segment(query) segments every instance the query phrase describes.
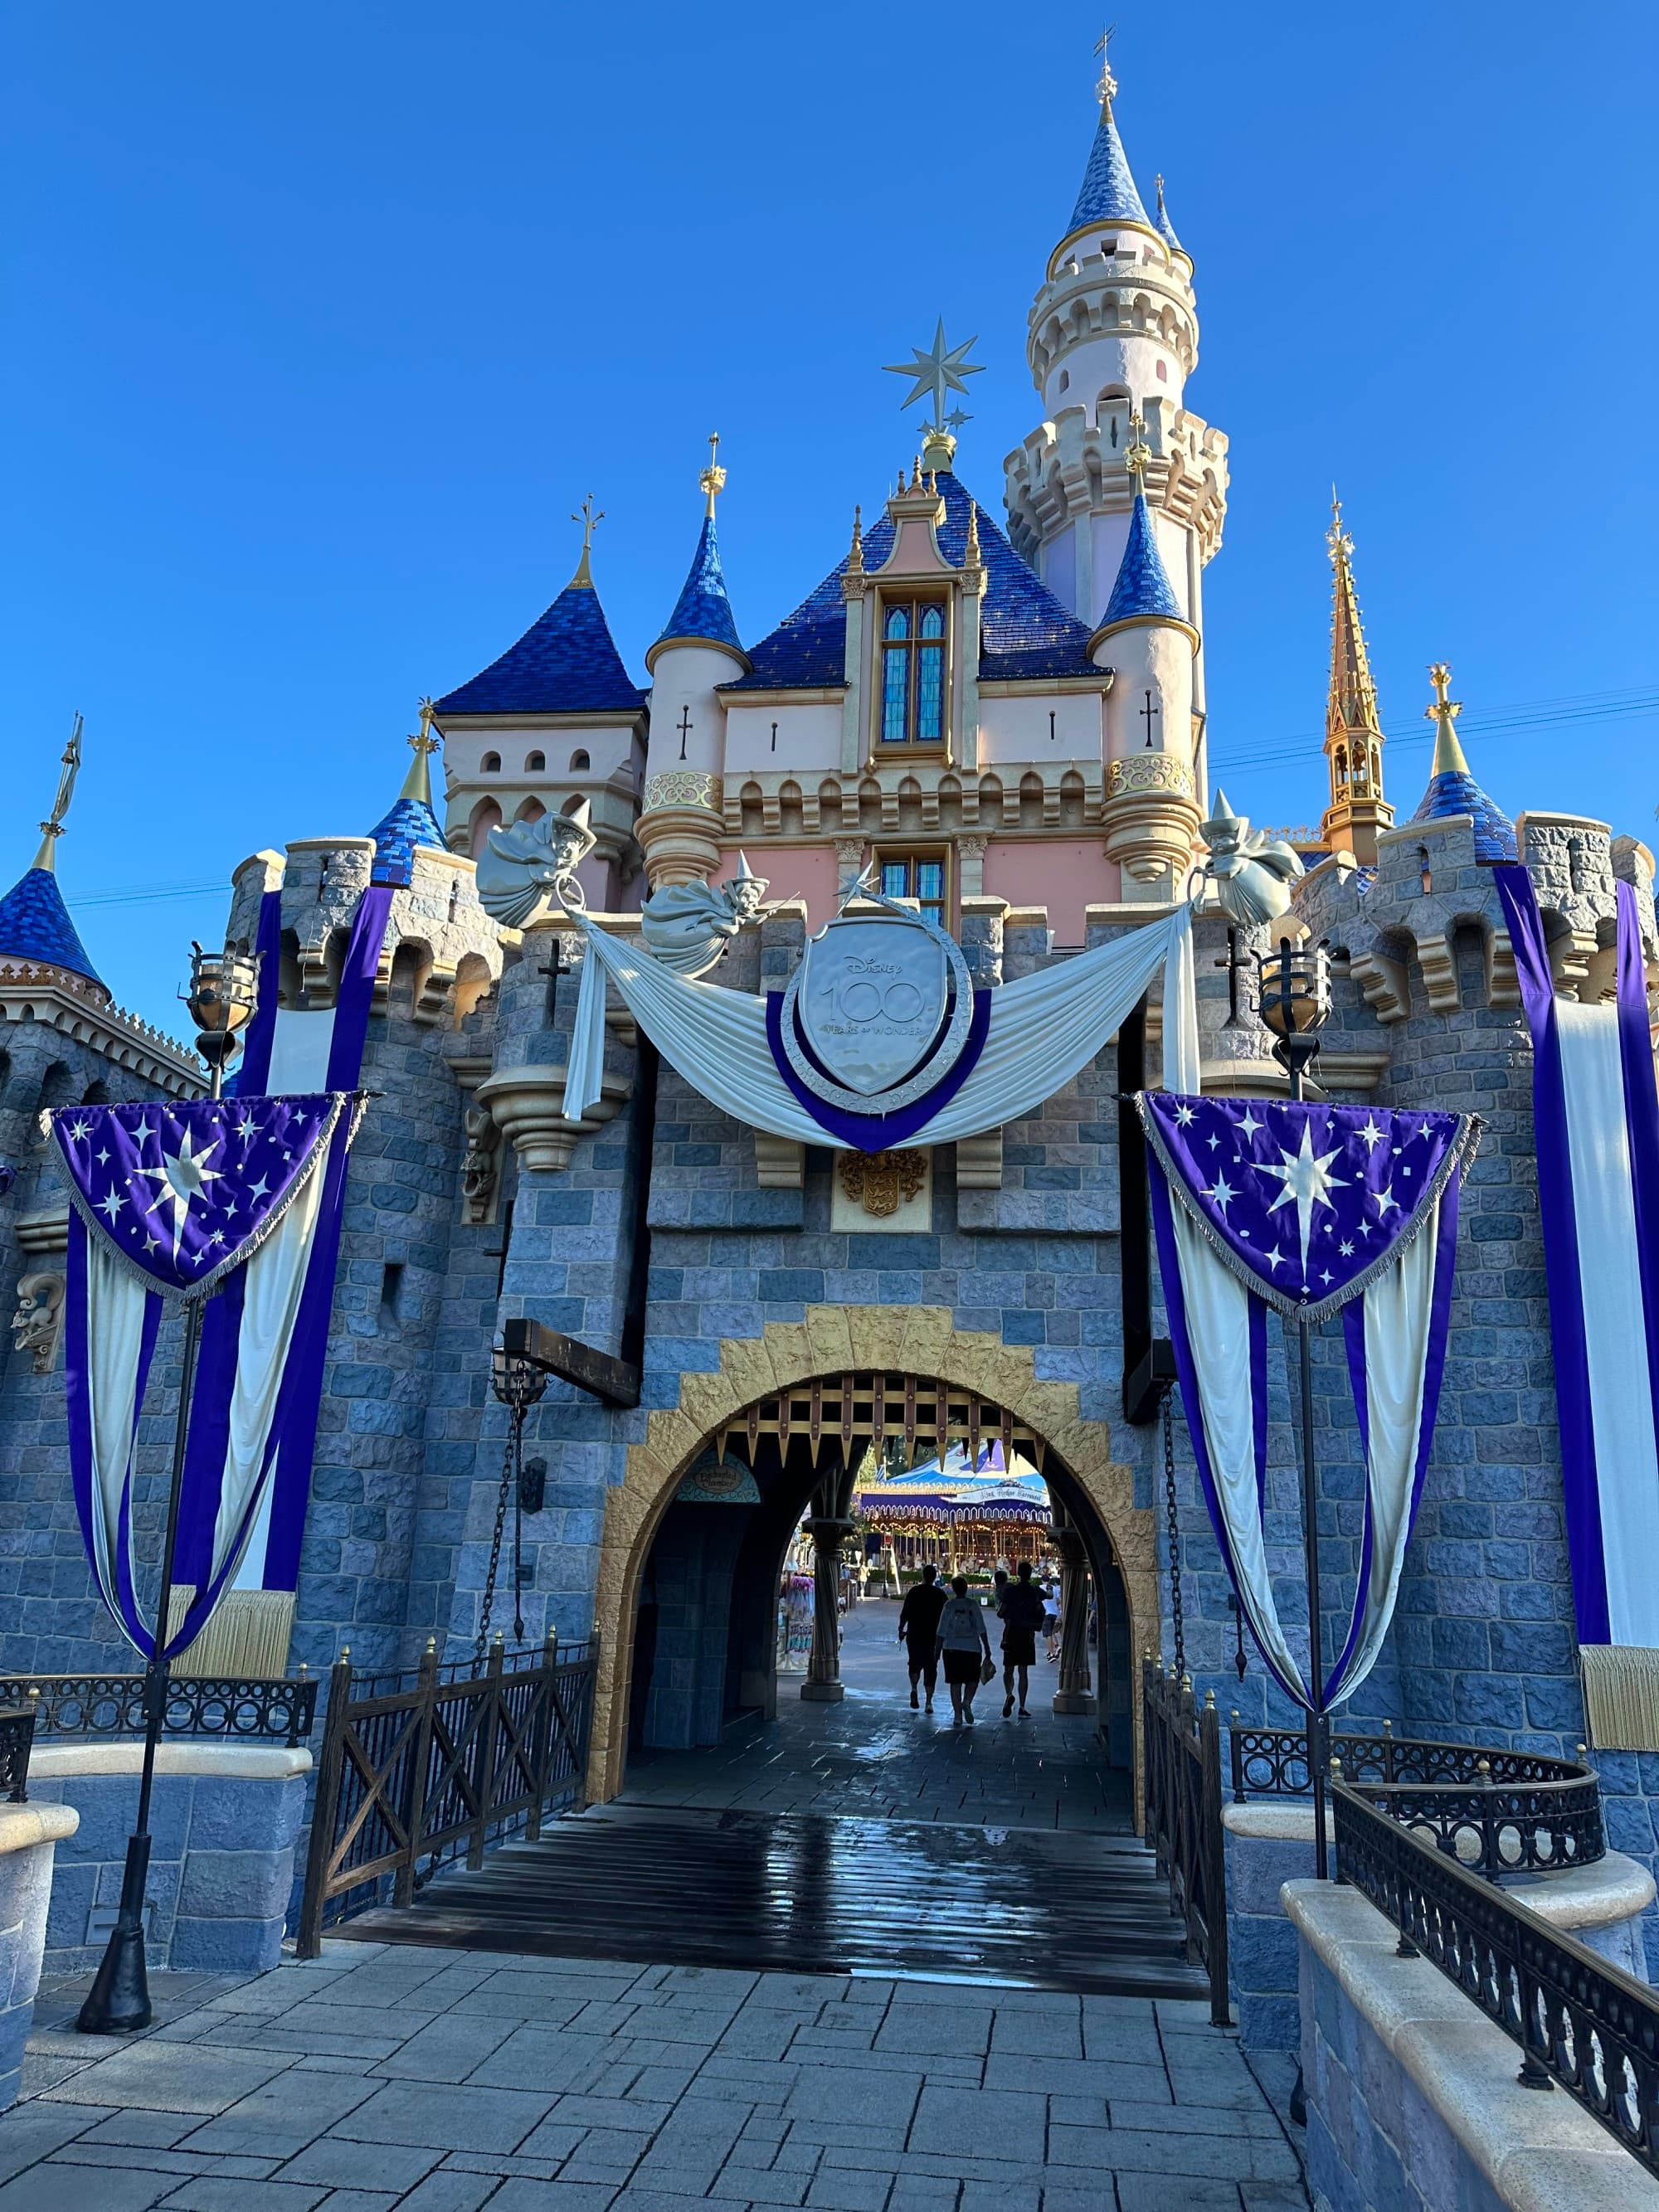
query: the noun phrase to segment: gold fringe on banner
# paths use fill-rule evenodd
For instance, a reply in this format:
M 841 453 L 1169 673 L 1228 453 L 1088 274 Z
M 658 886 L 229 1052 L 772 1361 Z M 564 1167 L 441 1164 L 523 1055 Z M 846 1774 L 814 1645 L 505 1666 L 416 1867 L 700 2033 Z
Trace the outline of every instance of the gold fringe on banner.
M 1586 1720 L 1591 1743 L 1598 1749 L 1659 1752 L 1659 1648 L 1589 1645 L 1579 1647 Z
M 173 1672 L 185 1675 L 278 1679 L 285 1676 L 295 1601 L 294 1592 L 232 1589 L 222 1595 L 201 1632 L 173 1662 Z M 181 1585 L 173 1592 L 170 1626 L 176 1631 L 195 1595 L 194 1585 Z

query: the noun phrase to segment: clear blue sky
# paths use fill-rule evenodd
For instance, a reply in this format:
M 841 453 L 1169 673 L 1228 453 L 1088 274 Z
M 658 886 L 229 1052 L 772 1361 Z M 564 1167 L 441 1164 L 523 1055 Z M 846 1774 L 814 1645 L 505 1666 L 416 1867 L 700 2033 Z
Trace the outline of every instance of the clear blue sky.
M 417 695 L 453 687 L 507 647 L 568 578 L 584 492 L 606 509 L 595 568 L 615 633 L 637 675 L 690 558 L 707 432 L 723 434 L 722 550 L 740 626 L 758 636 L 819 578 L 916 441 L 881 365 L 928 341 L 937 315 L 983 360 L 958 471 L 1000 512 L 1003 458 L 1039 417 L 1022 353 L 1026 308 L 1071 208 L 1093 129 L 1095 12 L 1046 0 L 921 11 L 742 4 L 576 8 L 562 0 L 301 0 L 292 6 L 82 3 L 11 12 L 4 102 L 3 649 L 9 679 L 0 884 L 28 865 L 72 709 L 86 714 L 86 768 L 59 872 L 93 956 L 124 1003 L 167 1024 L 188 939 L 222 932 L 225 879 L 240 857 L 295 836 L 364 831 L 396 793 Z M 1188 401 L 1231 436 L 1231 511 L 1206 589 L 1213 761 L 1235 803 L 1270 823 L 1318 818 L 1328 600 L 1323 535 L 1331 478 L 1345 495 L 1386 726 L 1389 793 L 1408 810 L 1427 775 L 1425 663 L 1449 657 L 1473 764 L 1501 803 L 1591 811 L 1650 836 L 1656 799 L 1653 128 L 1656 10 L 1626 0 L 1568 17 L 1527 0 L 1407 9 L 1195 0 L 1120 15 L 1117 114 L 1142 190 L 1163 169 L 1173 220 L 1196 260 L 1203 354 Z

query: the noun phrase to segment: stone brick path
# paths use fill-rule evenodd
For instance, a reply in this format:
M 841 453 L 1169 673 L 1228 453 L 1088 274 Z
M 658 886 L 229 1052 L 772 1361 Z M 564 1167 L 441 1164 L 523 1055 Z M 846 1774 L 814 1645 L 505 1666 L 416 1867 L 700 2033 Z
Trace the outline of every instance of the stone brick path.
M 0 2120 L 0 2212 L 686 2212 L 694 2199 L 730 2212 L 751 2205 L 844 2212 L 1302 2212 L 1307 2202 L 1286 2135 L 1231 2035 L 1208 2027 L 1202 2005 L 969 1986 L 622 1966 L 331 1942 L 315 1964 L 289 1964 L 241 1985 L 165 1977 L 167 2017 L 145 2038 L 104 2042 L 69 2033 L 76 1991 L 43 2004 L 30 2098 Z

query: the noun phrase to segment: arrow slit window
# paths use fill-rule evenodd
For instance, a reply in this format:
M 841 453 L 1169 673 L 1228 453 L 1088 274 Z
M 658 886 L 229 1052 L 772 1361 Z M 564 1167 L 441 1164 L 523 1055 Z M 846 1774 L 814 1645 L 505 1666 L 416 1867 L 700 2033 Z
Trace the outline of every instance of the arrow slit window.
M 886 603 L 882 617 L 881 743 L 884 745 L 943 746 L 945 739 L 948 613 L 940 601 L 907 600 Z

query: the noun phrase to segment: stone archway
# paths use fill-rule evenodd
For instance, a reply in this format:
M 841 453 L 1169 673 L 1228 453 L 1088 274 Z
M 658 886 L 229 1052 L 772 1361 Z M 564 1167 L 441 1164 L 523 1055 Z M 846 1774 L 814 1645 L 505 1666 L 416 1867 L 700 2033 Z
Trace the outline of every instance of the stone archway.
M 986 1333 L 957 1331 L 944 1308 L 811 1306 L 801 1323 L 769 1323 L 760 1337 L 721 1340 L 717 1370 L 683 1375 L 679 1406 L 650 1414 L 645 1439 L 628 1449 L 623 1480 L 606 1494 L 593 1624 L 599 1641 L 588 1776 L 589 1800 L 604 1802 L 619 1792 L 625 1760 L 635 1609 L 641 1576 L 658 1528 L 684 1474 L 714 1433 L 737 1424 L 746 1408 L 780 1392 L 849 1370 L 928 1376 L 998 1402 L 1059 1457 L 1098 1516 L 1111 1541 L 1128 1601 L 1131 1653 L 1160 1646 L 1154 1514 L 1134 1502 L 1133 1470 L 1112 1456 L 1109 1428 L 1080 1414 L 1078 1384 L 1037 1378 L 1034 1352 Z M 1143 1753 L 1139 1699 L 1133 1696 L 1136 1820 L 1140 1820 Z

